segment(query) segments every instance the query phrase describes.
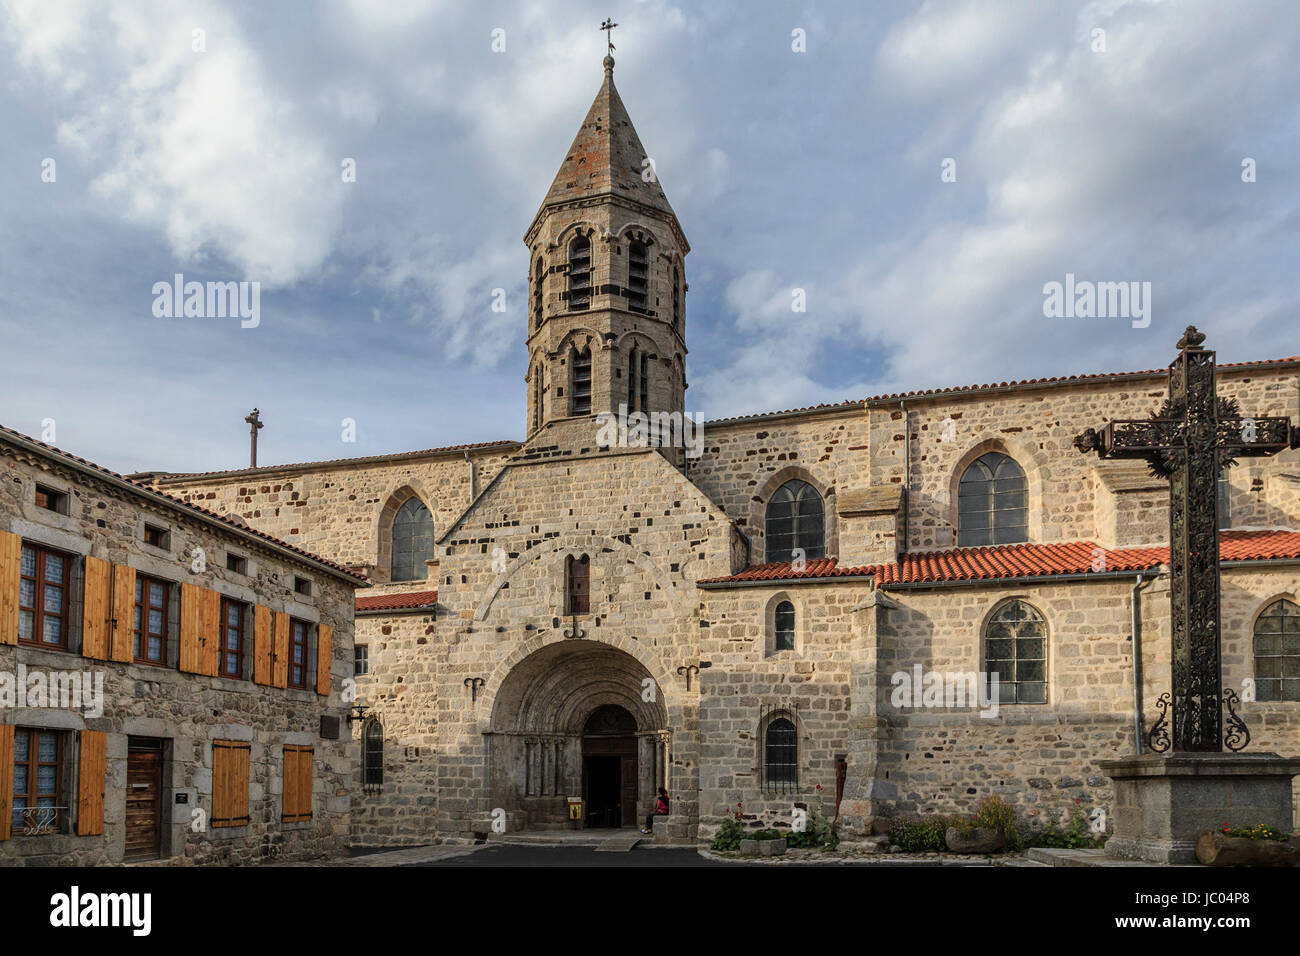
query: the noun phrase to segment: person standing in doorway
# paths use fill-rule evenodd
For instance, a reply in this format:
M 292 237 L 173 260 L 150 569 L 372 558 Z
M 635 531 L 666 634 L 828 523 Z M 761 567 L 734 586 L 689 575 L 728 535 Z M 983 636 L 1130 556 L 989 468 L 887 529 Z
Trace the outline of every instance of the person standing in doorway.
M 646 825 L 640 830 L 644 834 L 652 834 L 654 817 L 658 815 L 668 815 L 670 803 L 668 791 L 661 786 L 658 790 L 658 795 L 653 812 L 647 816 Z

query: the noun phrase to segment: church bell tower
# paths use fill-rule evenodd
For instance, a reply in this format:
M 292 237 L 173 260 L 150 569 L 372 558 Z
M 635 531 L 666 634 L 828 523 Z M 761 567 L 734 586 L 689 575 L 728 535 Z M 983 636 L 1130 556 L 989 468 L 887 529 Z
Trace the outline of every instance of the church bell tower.
M 614 84 L 612 55 L 604 57 L 604 81 L 524 239 L 530 255 L 528 317 L 527 434 L 530 438 L 553 423 L 587 418 L 603 412 L 684 412 L 686 255 L 690 248 L 659 182 L 652 157 L 645 151 Z

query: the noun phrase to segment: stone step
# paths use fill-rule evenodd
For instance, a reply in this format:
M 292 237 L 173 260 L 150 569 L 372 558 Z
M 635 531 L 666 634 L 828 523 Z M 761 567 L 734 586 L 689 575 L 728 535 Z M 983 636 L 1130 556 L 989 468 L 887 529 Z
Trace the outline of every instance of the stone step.
M 620 831 L 604 840 L 597 848 L 597 852 L 629 852 L 646 836 L 636 831 Z

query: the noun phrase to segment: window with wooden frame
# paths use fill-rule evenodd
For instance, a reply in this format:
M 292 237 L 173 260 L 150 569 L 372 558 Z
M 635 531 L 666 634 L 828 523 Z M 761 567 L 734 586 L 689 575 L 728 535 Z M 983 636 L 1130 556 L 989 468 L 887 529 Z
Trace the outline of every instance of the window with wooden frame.
M 579 350 L 575 348 L 570 349 L 571 373 L 570 414 L 574 416 L 591 414 L 592 378 L 592 362 L 590 346 Z
M 213 740 L 212 781 L 212 812 L 210 823 L 215 828 L 225 828 L 249 825 L 249 771 L 251 744 L 245 741 Z
M 311 629 L 312 625 L 308 622 L 296 619 L 291 619 L 290 627 L 288 687 L 305 689 L 307 685 L 308 659 L 308 649 Z
M 64 515 L 68 514 L 68 495 L 43 485 L 37 484 L 35 490 L 35 503 L 37 507 Z
M 588 614 L 590 609 L 590 558 L 585 554 L 580 557 L 568 556 L 566 560 L 566 614 Z
M 578 235 L 570 242 L 568 250 L 568 306 L 570 310 L 584 310 L 590 307 L 592 263 L 590 240 L 585 236 Z
M 282 822 L 306 822 L 312 820 L 312 781 L 313 747 L 302 745 L 284 745 L 282 800 Z
M 162 550 L 170 550 L 170 532 L 166 529 L 157 526 L 146 524 L 144 527 L 143 537 L 146 544 Z
M 63 764 L 66 734 L 58 731 L 17 727 L 14 731 L 14 753 L 11 832 L 16 835 L 43 835 L 62 831 L 66 821 L 67 807 L 64 802 L 63 779 Z
M 227 553 L 226 560 L 227 570 L 234 572 L 241 575 L 247 575 L 247 559 L 241 556 L 231 553 Z
M 69 650 L 68 616 L 68 593 L 72 568 L 72 557 L 60 552 L 24 543 L 21 548 L 19 597 L 18 636 L 19 643 L 48 649 Z
M 134 615 L 134 641 L 133 656 L 135 662 L 165 666 L 168 662 L 169 621 L 168 617 L 171 583 L 137 574 L 135 586 Z
M 369 674 L 368 649 L 368 645 L 364 644 L 356 644 L 354 647 L 354 676 L 363 676 Z
M 241 679 L 244 675 L 244 662 L 246 650 L 246 643 L 248 608 L 245 603 L 222 597 L 221 602 L 221 642 L 218 672 L 220 676 Z

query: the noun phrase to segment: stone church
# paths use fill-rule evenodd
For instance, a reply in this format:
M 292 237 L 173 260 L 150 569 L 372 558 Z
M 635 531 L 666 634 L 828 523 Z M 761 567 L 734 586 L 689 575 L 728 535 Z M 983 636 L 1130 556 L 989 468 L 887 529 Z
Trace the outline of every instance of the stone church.
M 518 332 L 528 348 L 523 438 L 387 455 L 155 478 L 156 487 L 350 568 L 373 584 L 355 603 L 359 761 L 350 837 L 356 846 L 390 846 L 482 837 L 494 826 L 525 832 L 570 827 L 569 798 L 583 799 L 582 827 L 639 826 L 661 785 L 672 793 L 672 811 L 653 839 L 687 844 L 706 839 L 736 806 L 761 825 L 788 826 L 796 807 L 838 818 L 843 835 L 863 832 L 874 818 L 912 812 L 970 810 L 984 795 L 1002 795 L 1030 822 L 1052 822 L 1073 806 L 1106 811 L 1114 795 L 1097 762 L 1134 753 L 1156 717 L 1156 700 L 1169 686 L 1168 484 L 1139 465 L 1078 454 L 1071 439 L 1091 424 L 1149 415 L 1167 396 L 1166 370 L 1132 371 L 923 390 L 702 423 L 700 454 L 682 446 L 670 425 L 686 421 L 687 240 L 615 86 L 608 56 L 600 89 L 525 236 L 530 295 Z M 1239 690 L 1253 749 L 1295 753 L 1300 734 L 1300 460 L 1296 452 L 1239 462 L 1220 479 L 1225 685 Z M 1218 387 L 1254 414 L 1300 416 L 1300 355 L 1221 365 Z M 646 441 L 601 428 L 620 409 L 655 419 Z M 1210 347 L 1227 340 L 1228 325 L 1209 329 Z

